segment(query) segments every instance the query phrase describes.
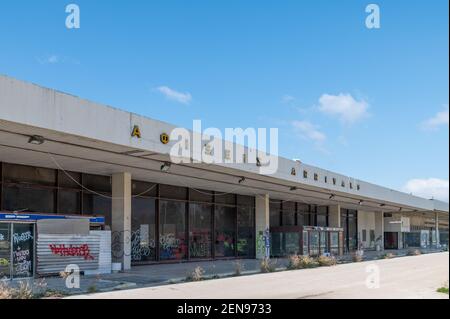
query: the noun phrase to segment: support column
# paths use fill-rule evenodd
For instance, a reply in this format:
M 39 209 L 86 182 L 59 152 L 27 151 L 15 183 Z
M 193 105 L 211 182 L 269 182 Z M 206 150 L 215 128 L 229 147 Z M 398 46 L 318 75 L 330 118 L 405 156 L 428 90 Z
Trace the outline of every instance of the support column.
M 375 212 L 375 242 L 376 248 L 378 244 L 380 248 L 380 250 L 384 250 L 384 212 Z
M 113 244 L 113 262 L 121 262 L 123 271 L 131 268 L 131 173 L 118 173 L 112 175 L 112 229 L 114 241 Z
M 440 248 L 440 242 L 439 225 L 439 215 L 436 211 L 435 216 L 435 229 L 436 243 L 436 247 L 439 248 Z
M 270 225 L 269 194 L 261 195 L 256 196 L 255 209 L 255 214 L 256 250 L 256 259 L 264 259 L 266 251 L 264 236 L 264 232 L 268 229 L 270 229 Z
M 338 228 L 342 227 L 341 226 L 341 222 L 340 205 L 331 205 L 328 210 L 329 214 L 328 220 L 329 222 L 329 227 Z

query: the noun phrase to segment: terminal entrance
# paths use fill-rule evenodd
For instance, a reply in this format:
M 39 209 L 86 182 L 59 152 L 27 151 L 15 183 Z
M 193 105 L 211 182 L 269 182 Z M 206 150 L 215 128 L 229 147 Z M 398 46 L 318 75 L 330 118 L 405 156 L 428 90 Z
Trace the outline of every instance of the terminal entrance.
M 304 226 L 286 226 L 282 227 L 272 227 L 270 231 L 271 233 L 271 255 L 274 257 L 284 257 L 295 254 L 300 255 L 318 256 L 326 254 L 337 256 L 343 254 L 344 246 L 344 234 L 343 229 L 339 228 Z

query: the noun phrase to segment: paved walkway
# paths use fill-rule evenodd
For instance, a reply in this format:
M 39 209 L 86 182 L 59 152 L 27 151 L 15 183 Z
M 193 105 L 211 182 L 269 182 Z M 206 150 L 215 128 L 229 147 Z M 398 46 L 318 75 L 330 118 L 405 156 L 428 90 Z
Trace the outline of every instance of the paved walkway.
M 205 271 L 204 276 L 206 278 L 229 277 L 234 275 L 236 271 L 237 263 L 241 264 L 241 270 L 243 275 L 251 275 L 260 273 L 260 261 L 253 259 L 244 259 L 240 260 L 223 260 L 181 263 L 160 264 L 137 266 L 125 272 L 95 276 L 81 276 L 80 289 L 68 289 L 65 284 L 65 280 L 58 277 L 53 277 L 35 280 L 28 280 L 29 286 L 38 293 L 44 289 L 42 283 L 44 283 L 45 288 L 66 294 L 77 294 L 96 291 L 103 292 L 114 290 L 148 287 L 184 282 L 186 278 L 195 268 L 199 266 Z M 408 250 L 382 251 L 381 252 L 369 251 L 364 252 L 364 259 L 367 260 L 379 259 L 381 255 L 391 252 L 397 256 L 405 256 Z M 289 260 L 281 258 L 271 260 L 275 267 L 280 270 L 286 268 Z M 351 255 L 347 255 L 339 258 L 340 262 L 346 263 L 352 260 Z M 19 280 L 8 284 L 14 286 L 18 286 Z M 422 249 L 423 252 L 435 252 L 432 250 L 426 251 Z
M 446 294 L 437 293 L 436 289 L 448 284 L 449 272 L 449 253 L 435 253 L 408 257 L 343 264 L 331 268 L 327 267 L 262 274 L 221 279 L 145 288 L 78 296 L 72 298 L 112 299 L 119 298 L 170 299 L 225 298 L 236 299 L 255 298 L 361 298 L 449 298 Z M 366 283 L 370 275 L 379 272 L 379 288 L 368 287 Z

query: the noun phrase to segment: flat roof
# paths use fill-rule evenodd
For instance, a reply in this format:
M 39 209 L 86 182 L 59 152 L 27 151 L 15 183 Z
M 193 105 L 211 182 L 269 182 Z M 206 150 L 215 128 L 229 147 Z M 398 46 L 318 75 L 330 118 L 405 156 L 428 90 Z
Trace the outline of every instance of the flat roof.
M 194 187 L 261 195 L 267 193 L 284 200 L 316 199 L 322 204 L 343 203 L 347 206 L 384 211 L 436 211 L 449 213 L 449 204 L 441 201 L 426 199 L 394 190 L 283 157 L 277 157 L 280 168 L 272 175 L 261 174 L 255 163 L 235 164 L 220 163 L 216 164 L 185 164 L 175 165 L 168 174 L 160 174 L 159 169 L 161 162 L 169 160 L 170 149 L 176 141 L 171 141 L 167 144 L 161 143 L 160 136 L 163 132 L 169 134 L 176 126 L 146 117 L 26 82 L 0 75 L 0 161 L 9 161 L 31 165 L 111 174 L 122 170 L 131 171 L 135 179 L 150 180 Z M 30 135 L 42 135 L 47 141 L 42 145 L 34 145 L 27 143 Z M 131 137 L 131 133 L 135 125 L 139 126 L 142 138 Z M 308 171 L 308 178 L 303 178 L 303 171 Z M 239 181 L 243 176 L 246 181 L 243 186 Z M 224 140 L 225 145 L 236 145 Z M 318 175 L 318 180 L 313 179 L 314 174 Z M 291 174 L 293 167 L 297 175 Z M 335 185 L 331 182 L 334 178 L 337 181 Z

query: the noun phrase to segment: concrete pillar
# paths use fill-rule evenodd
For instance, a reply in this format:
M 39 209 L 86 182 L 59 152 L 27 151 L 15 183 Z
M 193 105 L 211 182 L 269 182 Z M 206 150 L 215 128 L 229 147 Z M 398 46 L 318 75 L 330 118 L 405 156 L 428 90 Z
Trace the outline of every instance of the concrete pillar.
M 380 249 L 383 250 L 384 248 L 384 212 L 375 212 L 375 241 L 376 239 L 375 246 L 380 245 Z
M 341 222 L 340 205 L 330 205 L 328 210 L 329 214 L 328 221 L 329 219 L 329 227 L 340 228 L 341 226 Z
M 112 176 L 112 229 L 114 241 L 113 243 L 113 262 L 118 262 L 122 263 L 122 269 L 127 270 L 131 268 L 131 173 L 117 173 Z
M 265 194 L 266 195 L 260 195 L 256 196 L 255 211 L 255 220 L 256 230 L 255 228 L 256 236 L 256 259 L 265 259 L 265 246 L 264 233 L 266 229 L 270 228 L 269 195 Z
M 440 242 L 439 225 L 439 215 L 436 211 L 435 216 L 435 229 L 436 243 L 436 247 L 439 248 L 440 246 Z

